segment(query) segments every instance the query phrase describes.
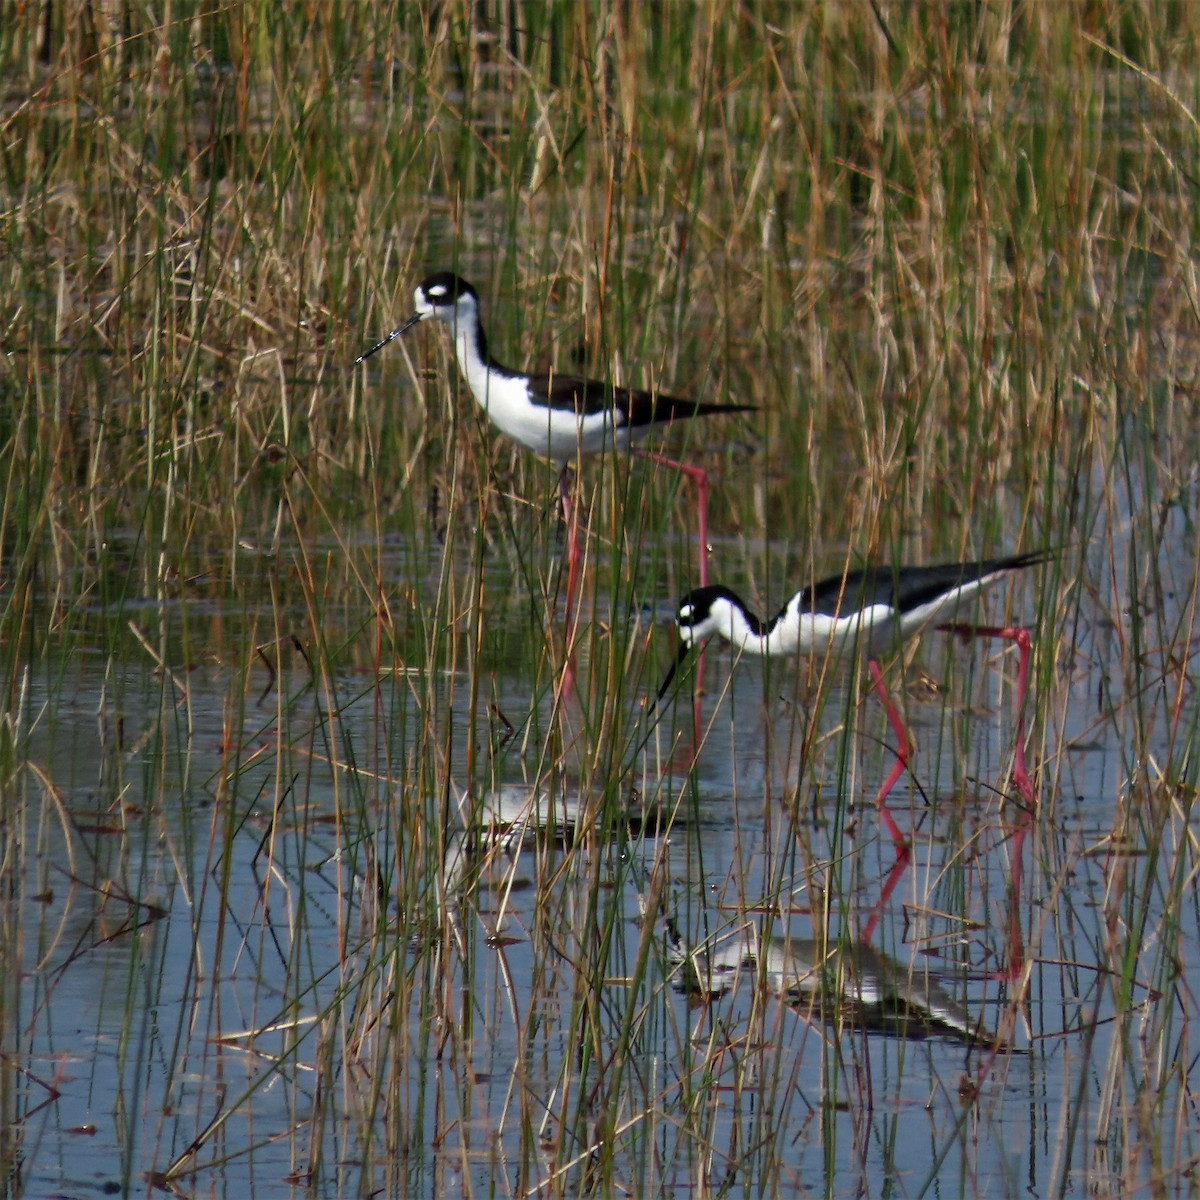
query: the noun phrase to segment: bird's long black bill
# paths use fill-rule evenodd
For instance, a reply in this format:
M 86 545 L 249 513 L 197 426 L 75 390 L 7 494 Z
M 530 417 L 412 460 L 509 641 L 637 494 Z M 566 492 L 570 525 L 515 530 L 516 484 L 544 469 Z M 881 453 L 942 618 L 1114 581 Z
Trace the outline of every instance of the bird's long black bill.
M 402 335 L 422 318 L 420 313 L 413 315 L 399 327 L 391 331 L 388 335 L 358 357 L 355 361 L 355 365 L 358 365 Z
M 646 711 L 648 716 L 660 704 L 670 688 L 680 668 L 689 656 L 692 646 L 687 642 L 681 640 L 674 660 L 671 664 L 659 688 L 655 697 L 648 706 Z

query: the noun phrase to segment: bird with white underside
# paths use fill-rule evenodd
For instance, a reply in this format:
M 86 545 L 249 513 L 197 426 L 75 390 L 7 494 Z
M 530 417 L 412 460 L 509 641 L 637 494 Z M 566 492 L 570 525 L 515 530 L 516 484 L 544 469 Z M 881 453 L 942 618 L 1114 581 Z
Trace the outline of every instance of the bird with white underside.
M 560 471 L 559 484 L 565 518 L 570 521 L 571 508 L 569 463 L 577 456 L 633 448 L 634 441 L 674 423 L 704 416 L 752 411 L 752 405 L 706 403 L 559 373 L 525 373 L 505 367 L 490 356 L 477 291 L 466 281 L 452 272 L 438 272 L 423 280 L 415 289 L 415 312 L 409 319 L 358 358 L 359 363 L 420 322 L 436 319 L 450 327 L 459 366 L 478 405 L 501 432 L 525 448 L 553 461 Z M 701 468 L 635 450 L 661 464 L 683 472 L 696 482 L 700 497 L 699 520 L 701 582 L 707 581 L 707 475 Z M 568 598 L 572 591 L 577 549 L 573 535 L 570 548 Z
M 709 638 L 717 636 L 746 654 L 769 657 L 857 652 L 867 655 L 871 678 L 899 742 L 897 761 L 876 798 L 882 817 L 898 848 L 905 842 L 883 802 L 908 765 L 909 735 L 887 693 L 877 659 L 881 652 L 932 628 L 960 634 L 1012 640 L 1019 648 L 1016 706 L 1018 715 L 1013 781 L 1023 798 L 1033 804 L 1035 792 L 1025 764 L 1023 709 L 1027 688 L 1031 644 L 1028 629 L 960 624 L 954 618 L 984 590 L 1015 573 L 1047 560 L 1052 553 L 1044 550 L 1003 557 L 922 567 L 877 565 L 848 571 L 799 590 L 769 621 L 756 616 L 735 592 L 721 585 L 701 587 L 687 594 L 679 603 L 675 617 L 679 638 L 678 652 L 650 708 L 663 700 L 680 666 Z

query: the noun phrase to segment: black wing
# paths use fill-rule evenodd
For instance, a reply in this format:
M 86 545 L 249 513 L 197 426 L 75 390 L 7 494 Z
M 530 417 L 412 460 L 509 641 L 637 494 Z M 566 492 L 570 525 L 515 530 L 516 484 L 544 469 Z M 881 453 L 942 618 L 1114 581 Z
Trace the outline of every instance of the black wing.
M 622 415 L 624 424 L 636 427 L 713 414 L 753 411 L 755 406 L 742 404 L 726 405 L 702 402 L 634 389 L 616 387 L 601 381 L 554 373 L 532 376 L 530 391 L 534 401 L 562 411 L 572 411 L 581 415 L 592 415 L 615 407 Z
M 1018 570 L 1046 560 L 1054 553 L 1045 549 L 1021 554 L 962 563 L 952 563 L 922 567 L 875 565 L 826 579 L 803 591 L 799 611 L 834 616 L 841 611 L 883 604 L 899 611 L 909 611 L 930 602 L 962 585 L 996 573 Z
M 702 416 L 749 411 L 755 411 L 755 406 L 744 404 L 721 404 L 702 402 L 632 389 L 614 389 L 614 403 L 624 416 L 626 425 L 637 427 L 655 424 L 664 424 L 678 420 L 688 420 Z
M 602 382 L 569 375 L 555 373 L 532 376 L 530 384 L 530 397 L 534 402 L 560 411 L 571 412 L 584 416 L 600 413 L 612 407 L 615 397 L 620 391 Z

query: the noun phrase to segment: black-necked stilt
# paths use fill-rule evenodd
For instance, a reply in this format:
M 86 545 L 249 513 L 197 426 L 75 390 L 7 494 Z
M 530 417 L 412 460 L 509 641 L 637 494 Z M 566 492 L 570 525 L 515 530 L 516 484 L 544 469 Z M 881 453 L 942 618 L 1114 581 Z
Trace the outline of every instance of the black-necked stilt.
M 477 292 L 469 283 L 451 272 L 436 272 L 415 287 L 415 314 L 356 360 L 360 363 L 422 320 L 440 320 L 451 328 L 459 364 L 477 403 L 501 432 L 528 449 L 553 461 L 560 470 L 560 488 L 565 518 L 571 518 L 569 462 L 577 455 L 631 447 L 633 441 L 673 422 L 709 415 L 753 410 L 753 405 L 704 403 L 562 374 L 528 374 L 506 368 L 489 356 Z M 639 450 L 646 457 L 688 475 L 696 482 L 700 497 L 699 519 L 701 580 L 707 582 L 707 476 L 703 469 Z M 572 591 L 576 551 L 572 535 L 568 598 Z
M 1017 735 L 1012 782 L 1031 805 L 1036 795 L 1025 765 L 1023 707 L 1028 681 L 1030 638 L 1026 628 L 955 624 L 954 617 L 986 588 L 1013 573 L 1046 560 L 1051 552 L 1043 550 L 1005 557 L 924 567 L 892 567 L 880 565 L 847 572 L 802 589 L 770 620 L 761 620 L 731 589 L 717 584 L 692 591 L 681 600 L 675 617 L 681 644 L 653 704 L 663 699 L 677 671 L 692 650 L 714 635 L 746 653 L 761 656 L 833 653 L 856 649 L 866 654 L 871 678 L 899 742 L 896 761 L 877 798 L 882 818 L 898 848 L 907 844 L 883 802 L 907 767 L 909 752 L 908 734 L 885 688 L 877 654 L 932 627 L 962 634 L 1011 640 L 1018 645 Z

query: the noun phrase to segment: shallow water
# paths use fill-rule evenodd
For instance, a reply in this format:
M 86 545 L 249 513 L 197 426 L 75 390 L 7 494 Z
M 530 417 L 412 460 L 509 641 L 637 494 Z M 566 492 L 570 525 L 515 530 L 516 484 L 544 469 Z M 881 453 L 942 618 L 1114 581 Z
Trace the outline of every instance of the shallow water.
M 416 1193 L 538 1187 L 557 1169 L 581 1187 L 593 1139 L 611 1140 L 613 1177 L 642 1195 L 777 1178 L 811 1191 L 1016 1191 L 1032 1180 L 1070 1182 L 1104 1150 L 1122 1180 L 1147 1180 L 1149 1164 L 1124 1158 L 1143 1078 L 1152 1078 L 1164 1143 L 1191 1154 L 1189 1021 L 1200 986 L 1200 929 L 1187 795 L 1161 785 L 1180 731 L 1196 728 L 1196 701 L 1155 645 L 1135 660 L 1122 648 L 1123 568 L 1089 552 L 1057 572 L 1052 594 L 1031 575 L 1013 588 L 1012 613 L 1038 619 L 1038 653 L 1056 661 L 1036 674 L 1031 702 L 1042 804 L 1033 815 L 1001 795 L 1012 754 L 1012 652 L 930 634 L 917 661 L 889 675 L 916 738 L 912 786 L 898 786 L 889 808 L 912 839 L 912 861 L 900 869 L 871 803 L 893 742 L 879 707 L 845 669 L 820 688 L 791 666 L 738 663 L 717 647 L 707 653 L 703 748 L 690 764 L 691 703 L 686 686 L 650 732 L 631 693 L 627 774 L 601 793 L 579 790 L 569 769 L 535 776 L 555 727 L 548 695 L 531 699 L 527 667 L 488 671 L 495 710 L 537 716 L 487 759 L 496 781 L 467 784 L 496 723 L 450 675 L 427 694 L 446 697 L 446 796 L 426 795 L 418 695 L 408 677 L 355 670 L 315 680 L 297 659 L 273 680 L 262 664 L 213 660 L 163 673 L 147 653 L 90 648 L 28 675 L 14 729 L 25 767 L 8 788 L 8 850 L 21 867 L 8 920 L 25 968 L 7 994 L 15 1052 L 6 1061 L 13 1185 L 31 1194 L 141 1190 L 168 1171 L 182 1189 L 229 1195 L 356 1194 L 370 1186 Z M 859 937 L 902 979 L 927 973 L 970 1023 L 1010 1041 L 1009 1051 L 951 1032 L 859 1021 L 828 980 L 819 1010 L 782 993 L 765 946 L 785 954 L 822 935 L 850 956 Z M 1140 631 L 1180 629 L 1189 610 L 1190 526 L 1181 507 L 1153 551 L 1160 574 L 1180 578 Z M 678 953 L 710 957 L 733 937 L 765 948 L 730 959 L 719 987 L 686 989 Z M 148 606 L 136 619 L 161 634 L 181 613 Z M 1019 828 L 1025 829 L 1020 892 L 1008 892 Z M 686 944 L 673 951 L 667 918 Z

